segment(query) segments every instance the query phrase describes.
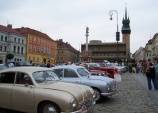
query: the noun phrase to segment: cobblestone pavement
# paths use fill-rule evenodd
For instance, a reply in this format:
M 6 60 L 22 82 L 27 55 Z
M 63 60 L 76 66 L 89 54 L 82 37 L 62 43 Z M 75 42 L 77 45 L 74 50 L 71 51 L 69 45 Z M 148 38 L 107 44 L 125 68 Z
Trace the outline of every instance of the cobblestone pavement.
M 95 113 L 158 113 L 158 91 L 148 91 L 147 88 L 146 77 L 141 74 L 133 74 L 127 73 L 122 75 L 122 82 L 120 83 L 118 88 L 119 90 L 117 94 L 111 97 L 107 98 L 103 98 L 103 100 L 97 104 L 96 105 L 95 109 Z
M 141 74 L 134 74 L 126 73 L 122 75 L 122 81 L 123 82 L 119 83 L 118 88 L 119 89 L 117 94 L 113 95 L 112 97 L 106 98 L 102 98 L 102 100 L 96 104 L 94 111 L 94 113 L 158 113 L 158 91 L 148 91 L 147 88 L 146 77 Z M 17 112 L 2 110 L 0 110 L 0 113 L 17 113 Z

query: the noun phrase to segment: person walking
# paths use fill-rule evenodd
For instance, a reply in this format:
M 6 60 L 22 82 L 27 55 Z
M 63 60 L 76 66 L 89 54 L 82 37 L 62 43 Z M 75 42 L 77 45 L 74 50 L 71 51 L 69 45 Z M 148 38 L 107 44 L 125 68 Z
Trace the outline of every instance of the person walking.
M 155 78 L 157 86 L 158 88 L 158 59 L 155 64 Z
M 147 65 L 147 60 L 143 60 L 141 66 L 142 64 L 142 71 L 143 75 L 146 75 Z
M 153 64 L 150 59 L 148 59 L 146 72 L 148 87 L 149 90 L 152 90 L 152 82 L 154 86 L 155 91 L 156 90 L 158 89 L 156 82 L 155 75 L 155 68 Z

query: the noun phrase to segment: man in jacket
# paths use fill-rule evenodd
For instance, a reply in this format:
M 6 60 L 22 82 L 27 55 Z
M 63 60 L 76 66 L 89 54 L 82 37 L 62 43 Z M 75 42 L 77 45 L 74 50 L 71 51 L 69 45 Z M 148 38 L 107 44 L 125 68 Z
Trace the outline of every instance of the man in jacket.
M 158 61 L 157 59 L 155 66 L 155 78 L 157 86 L 158 88 Z
M 153 64 L 150 59 L 148 59 L 146 73 L 148 85 L 148 89 L 151 90 L 152 88 L 152 83 L 153 81 L 154 89 L 157 90 L 158 89 L 156 81 L 155 72 L 155 68 Z

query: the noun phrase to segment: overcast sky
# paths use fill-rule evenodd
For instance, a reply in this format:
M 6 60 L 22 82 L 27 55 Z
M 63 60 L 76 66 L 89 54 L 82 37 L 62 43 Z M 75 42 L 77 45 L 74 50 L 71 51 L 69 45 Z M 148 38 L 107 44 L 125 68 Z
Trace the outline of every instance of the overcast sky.
M 113 15 L 113 21 L 109 20 L 109 10 L 113 9 L 118 11 L 119 25 L 119 29 L 121 32 L 122 23 L 122 19 L 124 15 L 125 9 L 125 4 L 127 4 L 127 8 L 129 17 L 131 21 L 130 25 L 131 27 L 131 52 L 134 53 L 140 46 L 144 47 L 148 40 L 153 37 L 153 36 L 158 30 L 158 0 L 0 0 L 0 24 L 6 26 L 8 23 L 13 25 L 13 27 L 29 27 L 43 32 L 47 34 L 55 40 L 62 38 L 65 42 L 69 42 L 72 46 L 79 50 L 81 43 L 85 43 L 85 30 L 87 25 L 90 29 L 89 40 L 101 40 L 104 42 L 115 42 L 116 22 L 116 14 Z M 121 36 L 121 42 L 122 40 L 122 34 Z

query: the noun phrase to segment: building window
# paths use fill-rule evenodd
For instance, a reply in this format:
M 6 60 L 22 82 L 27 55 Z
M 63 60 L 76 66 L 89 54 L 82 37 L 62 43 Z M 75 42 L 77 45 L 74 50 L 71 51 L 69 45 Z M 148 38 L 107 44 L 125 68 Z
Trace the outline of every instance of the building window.
M 5 45 L 4 47 L 4 52 L 8 51 L 7 50 L 7 47 Z
M 29 61 L 31 61 L 31 57 L 29 55 Z
M 0 44 L 0 51 L 2 51 L 2 46 Z
M 35 61 L 35 57 L 33 57 L 33 61 Z
M 1 35 L 1 41 L 3 41 L 3 35 Z
M 14 42 L 16 42 L 16 36 L 14 39 Z
M 5 38 L 5 42 L 7 42 L 7 35 Z
M 22 44 L 24 44 L 24 40 L 22 40 Z
M 23 54 L 23 47 L 21 47 L 21 54 Z
M 14 46 L 14 53 L 16 53 L 16 46 Z
M 18 43 L 20 43 L 20 37 L 18 40 Z
M 39 57 L 37 57 L 37 62 L 39 62 Z
M 20 47 L 18 46 L 17 54 L 18 53 L 19 55 L 20 51 Z

